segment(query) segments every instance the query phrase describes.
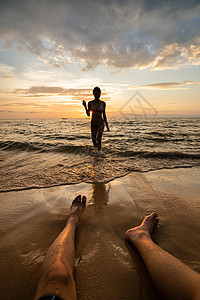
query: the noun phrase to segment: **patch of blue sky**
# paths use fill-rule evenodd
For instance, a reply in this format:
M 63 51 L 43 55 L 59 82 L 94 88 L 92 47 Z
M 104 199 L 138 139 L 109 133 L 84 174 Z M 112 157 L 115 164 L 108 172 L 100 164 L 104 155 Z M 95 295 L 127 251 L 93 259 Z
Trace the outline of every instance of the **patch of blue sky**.
M 20 72 L 21 71 L 31 62 L 32 63 L 37 61 L 37 58 L 29 55 L 28 52 L 22 51 L 18 49 L 16 43 L 13 43 L 12 47 L 11 48 L 0 51 L 0 62 L 12 67 L 16 69 L 16 71 Z
M 0 51 L 3 50 L 5 50 L 7 47 L 7 42 L 5 40 L 1 39 L 0 40 Z
M 53 50 L 55 47 L 55 43 L 51 41 L 48 39 L 43 38 L 41 42 L 42 42 L 42 46 L 46 49 L 49 50 Z

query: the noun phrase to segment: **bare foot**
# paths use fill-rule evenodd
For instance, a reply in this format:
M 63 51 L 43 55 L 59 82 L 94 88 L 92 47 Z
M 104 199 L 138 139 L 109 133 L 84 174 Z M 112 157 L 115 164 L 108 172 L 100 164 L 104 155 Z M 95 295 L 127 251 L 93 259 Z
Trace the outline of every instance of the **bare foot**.
M 125 232 L 124 238 L 134 244 L 137 240 L 145 236 L 149 237 L 150 239 L 150 235 L 152 232 L 157 226 L 159 221 L 158 214 L 154 212 L 149 215 L 145 217 L 141 224 L 141 225 L 138 226 L 130 229 Z
M 76 197 L 73 201 L 70 209 L 70 217 L 72 217 L 76 219 L 78 220 L 76 221 L 78 221 L 84 211 L 86 207 L 86 196 L 81 197 L 81 195 L 77 196 Z

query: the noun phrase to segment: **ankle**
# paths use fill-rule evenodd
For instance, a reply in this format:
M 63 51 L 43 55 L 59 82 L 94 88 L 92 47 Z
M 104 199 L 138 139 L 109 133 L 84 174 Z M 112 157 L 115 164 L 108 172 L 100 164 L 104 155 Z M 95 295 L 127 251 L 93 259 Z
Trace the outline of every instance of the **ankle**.
M 71 215 L 70 216 L 67 221 L 67 223 L 69 223 L 77 226 L 78 224 L 79 219 L 77 215 L 73 214 Z
M 148 232 L 138 229 L 140 228 L 134 228 L 136 229 L 131 229 L 126 232 L 125 235 L 125 239 L 126 239 L 131 242 L 131 243 L 135 245 L 136 244 L 143 242 L 144 239 L 151 239 L 150 234 Z

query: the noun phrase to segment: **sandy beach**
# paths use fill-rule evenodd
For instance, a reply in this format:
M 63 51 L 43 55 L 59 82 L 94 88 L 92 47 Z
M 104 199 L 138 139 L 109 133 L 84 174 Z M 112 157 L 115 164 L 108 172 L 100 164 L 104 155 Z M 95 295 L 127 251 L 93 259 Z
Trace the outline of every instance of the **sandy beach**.
M 137 251 L 126 242 L 123 237 L 124 233 L 128 228 L 138 225 L 145 216 L 153 211 L 159 212 L 160 224 L 157 231 L 153 234 L 153 238 L 156 243 L 194 269 L 200 271 L 199 233 L 200 229 L 199 219 L 200 211 L 200 195 L 199 191 L 200 173 L 199 167 L 154 171 L 145 173 L 135 172 L 105 184 L 101 183 L 91 184 L 85 183 L 42 189 L 33 189 L 21 191 L 0 193 L 0 213 L 1 219 L 0 240 L 1 273 L 0 278 L 1 300 L 18 300 L 33 299 L 39 276 L 41 264 L 45 254 L 50 245 L 63 228 L 69 215 L 70 204 L 74 197 L 79 194 L 86 195 L 88 199 L 88 204 L 85 212 L 81 219 L 76 236 L 76 258 L 75 277 L 78 299 L 82 300 L 119 299 L 129 300 L 136 299 L 161 299 L 154 288 L 146 269 Z
M 81 300 L 162 300 L 167 297 L 172 300 L 194 297 L 200 297 L 200 186 L 200 108 L 199 100 L 200 90 L 200 1 L 158 1 L 136 0 L 130 1 L 30 0 L 0 0 L 0 221 L 0 300 L 38 300 L 42 298 L 67 298 Z

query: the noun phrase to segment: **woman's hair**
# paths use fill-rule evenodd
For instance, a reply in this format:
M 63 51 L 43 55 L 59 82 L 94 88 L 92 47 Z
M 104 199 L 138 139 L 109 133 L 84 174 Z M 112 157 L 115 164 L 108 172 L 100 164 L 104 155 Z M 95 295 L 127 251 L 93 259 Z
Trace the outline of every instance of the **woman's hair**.
M 99 87 L 95 87 L 93 90 L 93 96 L 95 92 L 95 91 L 99 91 L 101 94 L 101 89 Z

